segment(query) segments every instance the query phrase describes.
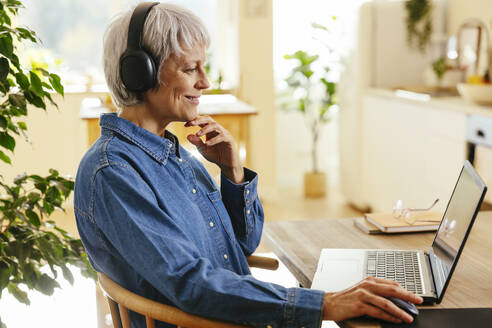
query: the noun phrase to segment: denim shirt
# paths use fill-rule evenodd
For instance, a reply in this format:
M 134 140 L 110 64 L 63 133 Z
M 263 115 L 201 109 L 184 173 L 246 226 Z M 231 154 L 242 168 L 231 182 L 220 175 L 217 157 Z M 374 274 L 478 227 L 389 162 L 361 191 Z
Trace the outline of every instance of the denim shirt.
M 245 183 L 235 184 L 222 175 L 220 190 L 201 163 L 179 145 L 176 137 L 166 131 L 166 138 L 160 137 L 114 114 L 107 114 L 100 117 L 101 136 L 84 156 L 78 169 L 75 186 L 75 212 L 79 233 L 93 267 L 132 292 L 165 304 L 170 304 L 196 315 L 258 327 L 320 327 L 323 292 L 300 288 L 288 288 L 260 281 L 251 276 L 246 259 L 259 245 L 263 224 L 263 210 L 257 194 L 258 176 L 253 172 L 245 168 Z M 132 327 L 145 327 L 144 317 L 131 312 Z M 174 327 L 160 321 L 155 327 Z

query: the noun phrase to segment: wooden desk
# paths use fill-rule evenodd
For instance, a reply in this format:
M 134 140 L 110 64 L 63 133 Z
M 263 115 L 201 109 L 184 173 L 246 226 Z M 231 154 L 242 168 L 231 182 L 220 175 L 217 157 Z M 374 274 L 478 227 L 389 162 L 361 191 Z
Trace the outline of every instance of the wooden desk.
M 306 221 L 286 221 L 266 222 L 263 237 L 267 244 L 293 274 L 303 287 L 310 287 L 316 270 L 319 255 L 322 248 L 389 248 L 412 249 L 429 249 L 434 237 L 434 233 L 425 233 L 390 235 L 368 235 L 355 228 L 351 219 L 325 219 Z M 492 237 L 492 211 L 479 213 L 441 304 L 432 306 L 442 308 L 483 307 L 492 307 Z M 359 319 L 345 322 L 341 326 L 348 327 L 380 327 L 377 323 Z

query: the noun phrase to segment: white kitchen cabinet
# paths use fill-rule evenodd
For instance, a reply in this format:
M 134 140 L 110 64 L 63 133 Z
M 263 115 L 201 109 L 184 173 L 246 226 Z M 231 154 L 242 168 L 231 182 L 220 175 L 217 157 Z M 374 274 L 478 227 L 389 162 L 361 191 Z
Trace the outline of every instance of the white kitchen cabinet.
M 412 101 L 405 101 L 396 97 L 388 97 L 367 93 L 362 97 L 361 124 L 361 154 L 360 158 L 362 202 L 370 206 L 373 211 L 390 211 L 397 200 L 402 198 L 404 206 L 417 207 L 428 207 L 437 197 L 441 200 L 435 207 L 439 210 L 444 210 L 453 188 L 466 155 L 466 113 L 435 107 L 431 103 Z

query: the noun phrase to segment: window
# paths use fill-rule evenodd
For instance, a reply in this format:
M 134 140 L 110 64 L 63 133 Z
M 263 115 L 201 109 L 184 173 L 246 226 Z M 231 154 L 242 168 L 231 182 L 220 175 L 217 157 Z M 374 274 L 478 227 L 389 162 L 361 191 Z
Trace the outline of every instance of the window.
M 84 86 L 89 82 L 94 85 L 105 84 L 102 65 L 102 42 L 104 31 L 114 16 L 131 8 L 141 1 L 135 0 L 22 0 L 25 8 L 20 11 L 19 24 L 28 26 L 36 32 L 42 41 L 42 45 L 24 44 L 23 61 L 27 66 L 31 62 L 45 62 L 49 64 L 49 69 L 57 72 L 62 76 L 64 84 L 70 89 L 70 85 Z M 223 8 L 218 5 L 221 0 L 181 0 L 179 1 L 171 1 L 191 10 L 202 19 L 210 33 L 212 41 L 209 49 L 212 79 L 217 75 L 219 70 L 229 69 L 220 64 L 220 57 L 223 50 L 219 51 L 218 46 L 229 43 L 218 33 L 217 26 L 221 24 Z M 226 80 L 234 79 L 234 74 L 223 74 Z
M 312 0 L 304 0 L 301 6 L 298 0 L 274 0 L 274 67 L 276 84 L 280 87 L 285 87 L 283 79 L 287 77 L 292 67 L 293 63 L 284 59 L 284 55 L 294 53 L 298 50 L 304 50 L 311 54 L 320 54 L 320 65 L 332 67 L 333 79 L 337 80 L 340 73 L 343 68 L 338 58 L 345 56 L 352 46 L 355 31 L 358 7 L 367 0 L 326 1 Z M 312 22 L 321 24 L 329 28 L 330 33 L 324 33 L 311 27 Z M 327 45 L 335 51 L 330 56 Z M 333 16 L 337 17 L 336 21 L 331 21 Z

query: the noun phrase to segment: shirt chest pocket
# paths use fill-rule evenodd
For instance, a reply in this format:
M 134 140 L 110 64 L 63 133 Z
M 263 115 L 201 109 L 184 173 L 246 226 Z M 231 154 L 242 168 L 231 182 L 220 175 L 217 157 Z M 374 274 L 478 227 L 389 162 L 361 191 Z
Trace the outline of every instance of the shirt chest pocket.
M 216 217 L 218 217 L 221 224 L 223 228 L 226 232 L 232 242 L 235 242 L 235 236 L 230 217 L 222 201 L 221 195 L 220 191 L 217 190 L 207 193 L 207 195 L 212 204 L 215 211 Z

